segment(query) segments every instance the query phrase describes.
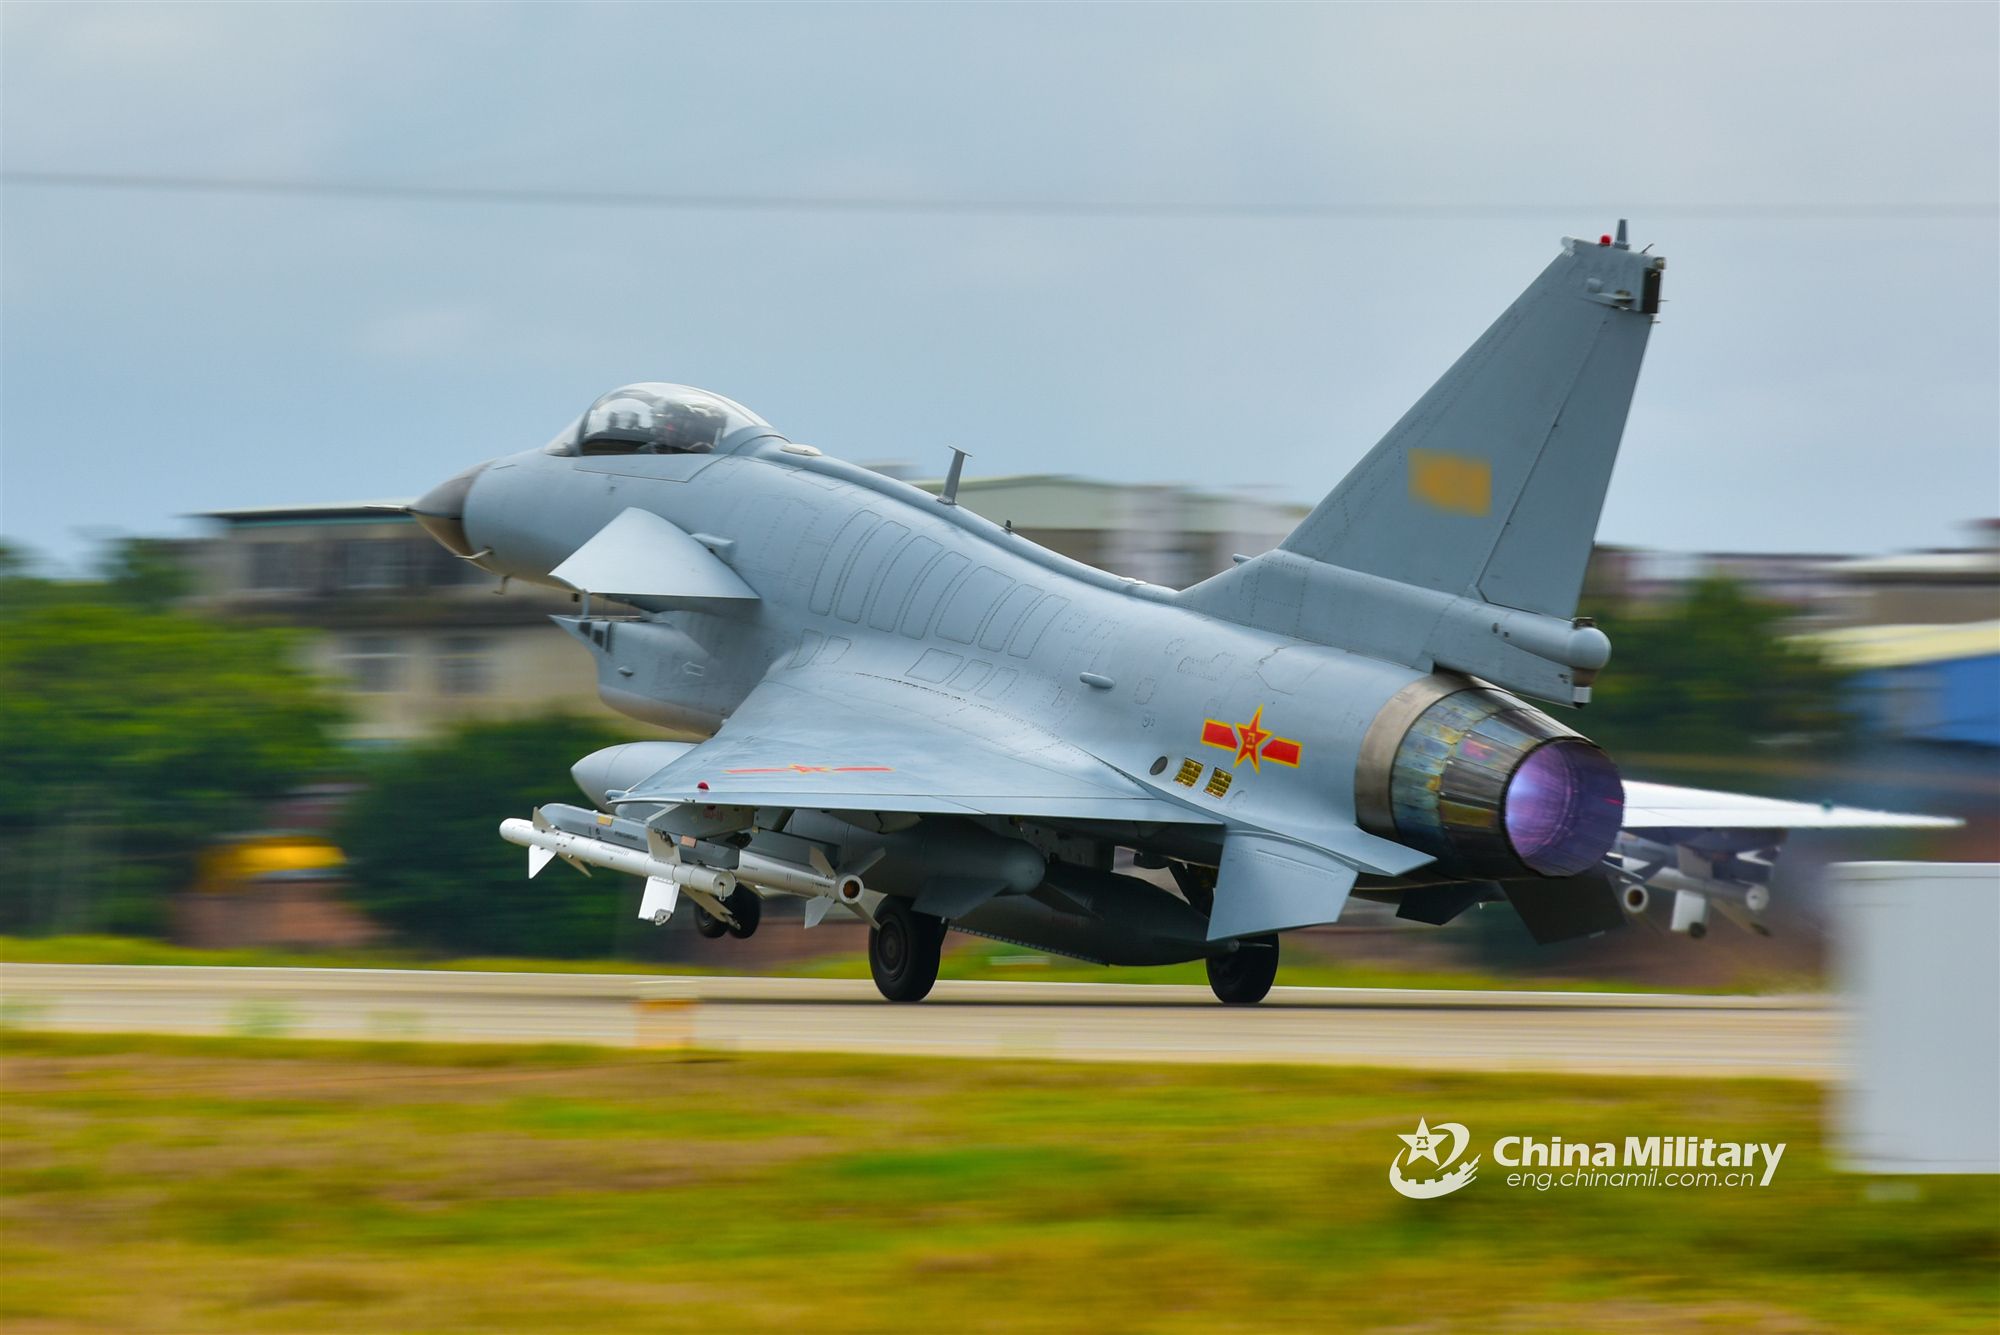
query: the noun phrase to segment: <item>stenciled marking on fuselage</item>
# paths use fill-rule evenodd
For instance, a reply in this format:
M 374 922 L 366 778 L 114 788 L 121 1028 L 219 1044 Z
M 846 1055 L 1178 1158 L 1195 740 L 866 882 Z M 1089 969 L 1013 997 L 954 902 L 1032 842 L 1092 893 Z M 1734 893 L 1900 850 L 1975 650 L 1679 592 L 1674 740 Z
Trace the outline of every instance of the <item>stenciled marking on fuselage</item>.
M 1261 760 L 1267 760 L 1296 769 L 1301 762 L 1301 744 L 1298 740 L 1277 736 L 1262 727 L 1260 705 L 1254 711 L 1250 721 L 1234 724 L 1212 719 L 1204 720 L 1202 739 L 1203 744 L 1233 751 L 1238 765 L 1247 760 L 1254 771 L 1261 772 Z
M 725 769 L 723 773 L 735 775 L 758 774 L 812 774 L 835 773 L 878 773 L 893 772 L 894 767 L 874 765 L 846 765 L 840 766 L 810 765 L 795 763 L 782 766 L 733 768 Z

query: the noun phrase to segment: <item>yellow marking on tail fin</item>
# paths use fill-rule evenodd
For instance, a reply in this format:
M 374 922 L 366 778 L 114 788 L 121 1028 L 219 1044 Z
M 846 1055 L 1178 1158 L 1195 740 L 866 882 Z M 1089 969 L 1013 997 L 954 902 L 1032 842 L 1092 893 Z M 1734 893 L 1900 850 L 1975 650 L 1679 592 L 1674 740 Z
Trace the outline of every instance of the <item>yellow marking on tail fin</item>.
M 1413 498 L 1438 509 L 1473 516 L 1484 516 L 1490 513 L 1492 502 L 1492 470 L 1490 461 L 1441 451 L 1412 448 L 1408 450 L 1409 490 Z

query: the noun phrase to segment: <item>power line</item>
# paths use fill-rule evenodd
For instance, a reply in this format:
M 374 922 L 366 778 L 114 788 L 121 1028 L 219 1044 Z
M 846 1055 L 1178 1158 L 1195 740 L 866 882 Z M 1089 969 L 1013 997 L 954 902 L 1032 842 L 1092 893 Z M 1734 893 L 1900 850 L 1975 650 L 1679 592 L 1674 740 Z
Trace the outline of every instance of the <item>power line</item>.
M 1911 202 L 1845 204 L 1720 202 L 1685 204 L 1632 202 L 1512 203 L 1399 203 L 1395 202 L 1249 203 L 1214 201 L 1140 201 L 725 193 L 688 193 L 436 185 L 371 181 L 6 170 L 0 173 L 0 183 L 19 186 L 299 198 L 336 198 L 452 204 L 694 211 L 775 212 L 1127 219 L 1332 219 L 1450 220 L 1571 216 L 1784 221 L 1977 220 L 2000 216 L 1996 203 Z

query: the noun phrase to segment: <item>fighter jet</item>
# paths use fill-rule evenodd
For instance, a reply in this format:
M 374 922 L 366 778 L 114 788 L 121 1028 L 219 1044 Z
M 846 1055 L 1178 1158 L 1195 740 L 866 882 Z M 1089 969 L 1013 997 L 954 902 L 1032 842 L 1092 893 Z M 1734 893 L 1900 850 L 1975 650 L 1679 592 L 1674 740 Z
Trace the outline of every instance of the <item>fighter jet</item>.
M 1531 701 L 1580 707 L 1612 654 L 1606 634 L 1577 613 L 1579 591 L 1661 289 L 1665 259 L 1632 250 L 1618 237 L 1574 240 L 1280 545 L 1182 591 L 1119 577 L 1062 557 L 955 504 L 961 454 L 937 495 L 796 443 L 729 398 L 674 383 L 631 384 L 603 396 L 545 446 L 482 463 L 433 489 L 409 511 L 444 547 L 493 574 L 577 592 L 578 614 L 555 618 L 596 660 L 601 697 L 619 712 L 700 741 L 635 741 L 581 758 L 571 772 L 594 806 L 546 805 L 500 829 L 528 851 L 531 876 L 555 858 L 645 877 L 638 915 L 662 925 L 686 903 L 704 936 L 750 935 L 768 896 L 800 897 L 809 927 L 837 909 L 866 919 L 874 981 L 890 1001 L 918 1001 L 932 989 L 948 929 L 1114 966 L 1202 960 L 1221 1002 L 1255 1004 L 1271 989 L 1284 931 L 1337 921 L 1351 896 L 1394 903 L 1401 918 L 1442 925 L 1479 903 L 1504 900 L 1543 943 L 1607 931 L 1671 893 L 1675 928 L 1699 935 L 1710 910 L 1761 927 L 1772 858 L 1788 829 L 1949 823 L 1624 781 L 1606 751 Z

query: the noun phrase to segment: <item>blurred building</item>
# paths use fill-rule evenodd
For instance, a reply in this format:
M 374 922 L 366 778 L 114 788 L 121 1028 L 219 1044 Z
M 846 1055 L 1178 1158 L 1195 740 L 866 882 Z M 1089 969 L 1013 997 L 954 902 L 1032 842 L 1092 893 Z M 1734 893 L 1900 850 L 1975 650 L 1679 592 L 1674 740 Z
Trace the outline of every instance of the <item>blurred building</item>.
M 1840 561 L 1831 568 L 1838 585 L 1834 616 L 1842 625 L 1863 626 L 1982 623 L 2000 616 L 2000 545 L 1985 548 L 1908 553 Z
M 1870 731 L 1893 740 L 1941 742 L 2000 748 L 2000 620 L 1954 624 L 1858 626 L 1808 636 L 1837 663 L 1855 670 L 1853 689 Z
M 353 716 L 350 737 L 361 743 L 415 738 L 468 719 L 563 708 L 612 716 L 598 702 L 590 660 L 547 622 L 548 615 L 571 610 L 570 596 L 534 586 L 507 584 L 446 552 L 408 518 L 392 508 L 359 504 L 323 504 L 214 511 L 202 516 L 219 525 L 219 536 L 198 546 L 196 606 L 217 615 L 310 630 L 302 648 L 306 666 L 344 687 Z
M 1799 628 L 1960 624 L 2000 618 L 2000 519 L 1973 524 L 1975 543 L 1967 547 L 1863 557 L 1825 553 L 1672 552 L 1604 546 L 1594 550 L 1583 601 L 1598 607 L 1649 607 L 1675 600 L 1693 583 L 1723 578 L 1741 585 L 1756 599 L 1792 609 Z
M 997 523 L 1008 524 L 1036 543 L 1100 569 L 1172 588 L 1183 588 L 1230 567 L 1235 554 L 1257 555 L 1276 546 L 1307 515 L 1310 507 L 1168 485 L 1130 485 L 1067 475 L 1032 474 L 963 480 L 957 494 L 960 504 Z M 942 480 L 914 480 L 914 485 L 936 493 Z
M 574 596 L 518 582 L 506 584 L 444 551 L 393 504 L 345 503 L 220 510 L 201 515 L 219 528 L 216 538 L 192 546 L 198 589 L 191 603 L 218 615 L 310 630 L 303 649 L 307 667 L 344 686 L 354 718 L 349 735 L 357 742 L 392 742 L 420 737 L 463 720 L 562 709 L 602 716 L 638 733 L 652 731 L 600 705 L 591 658 L 547 623 L 549 615 L 573 610 Z M 1038 475 L 964 480 L 959 503 L 1058 552 L 1117 573 L 1180 588 L 1228 567 L 1233 553 L 1259 553 L 1276 544 L 1306 512 L 1306 508 L 1167 486 L 1131 486 L 1073 477 Z M 917 482 L 935 492 L 941 482 Z
M 1691 585 L 1720 578 L 1743 586 L 1757 600 L 1791 608 L 1802 618 L 1825 618 L 1840 600 L 1841 584 L 1836 568 L 1852 558 L 1844 554 L 1788 553 L 1674 552 L 1600 546 L 1594 551 L 1584 597 L 1615 605 L 1647 607 L 1675 601 Z

